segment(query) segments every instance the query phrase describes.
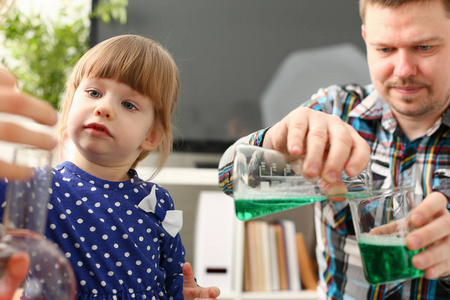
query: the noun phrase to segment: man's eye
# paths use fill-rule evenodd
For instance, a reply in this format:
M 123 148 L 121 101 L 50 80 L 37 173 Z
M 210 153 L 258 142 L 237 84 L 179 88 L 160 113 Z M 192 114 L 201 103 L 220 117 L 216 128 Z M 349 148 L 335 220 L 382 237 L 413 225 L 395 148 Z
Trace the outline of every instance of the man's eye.
M 101 95 L 98 91 L 94 90 L 89 90 L 91 91 L 88 91 L 89 96 L 93 97 L 94 98 L 100 98 L 101 96 Z
M 418 49 L 421 51 L 429 51 L 432 47 L 433 46 L 424 45 L 420 45 L 422 46 L 418 46 Z
M 125 108 L 130 110 L 135 109 L 136 109 L 135 105 L 131 104 L 133 103 L 127 102 L 123 102 L 123 104 L 122 104 Z
M 382 48 L 380 49 L 379 50 L 379 51 L 385 54 L 390 52 L 391 50 L 391 48 Z

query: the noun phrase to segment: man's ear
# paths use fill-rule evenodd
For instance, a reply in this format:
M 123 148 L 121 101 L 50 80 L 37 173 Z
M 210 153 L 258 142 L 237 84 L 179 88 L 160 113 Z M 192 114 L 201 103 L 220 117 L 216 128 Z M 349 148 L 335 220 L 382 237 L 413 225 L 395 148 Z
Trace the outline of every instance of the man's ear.
M 366 32 L 364 24 L 361 25 L 361 30 L 362 36 L 365 41 L 366 38 Z
M 152 150 L 156 148 L 161 142 L 163 138 L 163 134 L 161 130 L 153 129 L 151 130 L 151 131 L 147 138 L 145 139 L 141 145 L 141 149 L 144 150 Z

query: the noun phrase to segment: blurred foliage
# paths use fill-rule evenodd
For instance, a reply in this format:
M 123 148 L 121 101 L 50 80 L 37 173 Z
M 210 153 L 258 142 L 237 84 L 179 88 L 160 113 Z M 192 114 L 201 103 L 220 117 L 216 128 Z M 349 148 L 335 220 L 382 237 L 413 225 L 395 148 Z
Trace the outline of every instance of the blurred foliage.
M 3 21 L 0 26 L 0 33 L 3 45 L 9 53 L 1 59 L 2 64 L 17 76 L 19 87 L 30 94 L 48 101 L 57 109 L 63 91 L 68 74 L 77 61 L 89 48 L 90 21 L 94 18 L 98 18 L 108 24 L 111 20 L 126 24 L 128 0 L 100 0 L 92 12 L 83 17 L 83 5 L 74 8 L 73 4 L 69 6 L 71 0 L 60 0 L 63 4 L 57 13 L 57 17 L 50 20 L 49 16 L 34 12 L 26 15 L 15 7 Z M 76 17 L 69 17 L 68 12 Z

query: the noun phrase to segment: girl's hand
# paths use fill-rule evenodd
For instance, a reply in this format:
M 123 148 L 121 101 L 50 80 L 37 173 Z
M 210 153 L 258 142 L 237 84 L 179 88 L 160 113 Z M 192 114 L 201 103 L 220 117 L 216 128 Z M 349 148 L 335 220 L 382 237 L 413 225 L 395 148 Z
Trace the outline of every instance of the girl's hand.
M 190 263 L 186 262 L 183 266 L 183 278 L 184 276 L 183 285 L 183 296 L 185 300 L 216 299 L 220 295 L 220 291 L 218 287 L 201 287 L 197 285 Z

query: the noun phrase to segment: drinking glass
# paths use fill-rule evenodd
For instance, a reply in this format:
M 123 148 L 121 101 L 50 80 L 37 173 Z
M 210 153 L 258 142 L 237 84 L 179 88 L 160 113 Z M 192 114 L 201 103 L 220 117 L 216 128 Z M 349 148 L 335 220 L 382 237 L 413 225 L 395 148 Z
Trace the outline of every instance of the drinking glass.
M 34 175 L 27 181 L 9 181 L 6 199 L 6 206 L 3 218 L 3 229 L 0 240 L 0 276 L 4 275 L 7 262 L 14 253 L 24 252 L 28 254 L 30 263 L 27 275 L 21 286 L 16 292 L 23 300 L 36 300 L 75 299 L 76 291 L 75 276 L 71 265 L 62 252 L 55 244 L 44 237 L 45 229 L 47 225 L 47 216 L 49 197 L 49 189 L 51 182 L 51 152 L 28 147 L 17 147 L 13 155 L 13 163 L 31 167 Z
M 309 178 L 303 174 L 303 158 L 287 156 L 277 151 L 250 145 L 237 145 L 234 163 L 233 186 L 233 192 L 236 214 L 239 219 L 244 221 L 261 216 L 305 205 L 328 198 L 322 191 L 320 185 L 320 178 Z M 372 186 L 372 176 L 368 167 L 355 177 L 348 176 L 344 171 L 340 178 L 350 192 L 370 190 Z
M 415 206 L 415 201 L 413 187 L 395 187 L 397 188 L 386 189 L 357 193 L 351 193 L 347 194 L 357 239 L 361 255 L 365 277 L 370 284 L 382 284 L 409 279 L 415 278 L 423 276 L 424 271 L 416 269 L 412 264 L 412 257 L 424 249 L 413 251 L 408 249 L 406 245 L 406 236 L 414 229 L 409 220 L 409 213 Z

